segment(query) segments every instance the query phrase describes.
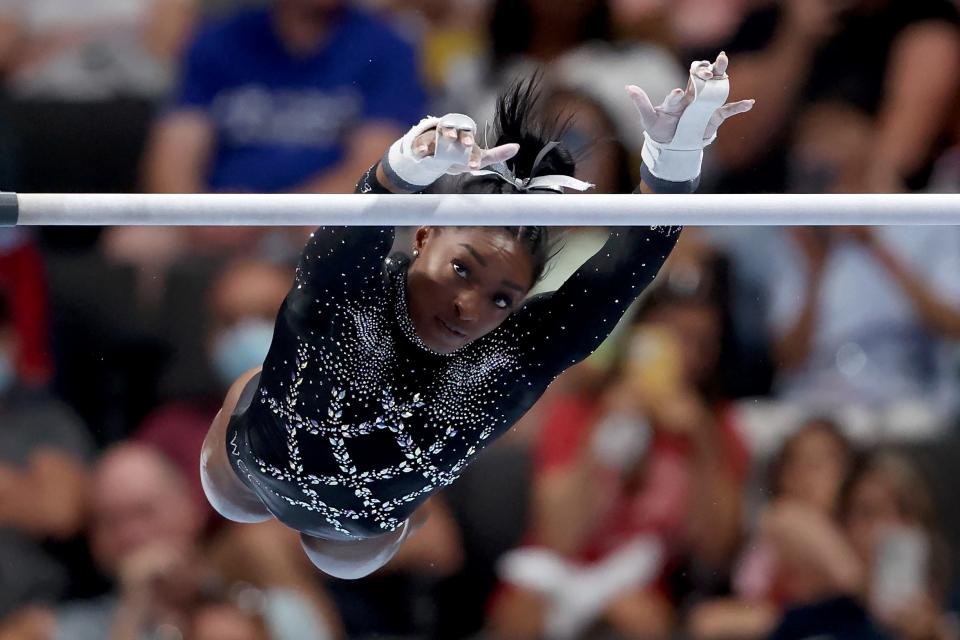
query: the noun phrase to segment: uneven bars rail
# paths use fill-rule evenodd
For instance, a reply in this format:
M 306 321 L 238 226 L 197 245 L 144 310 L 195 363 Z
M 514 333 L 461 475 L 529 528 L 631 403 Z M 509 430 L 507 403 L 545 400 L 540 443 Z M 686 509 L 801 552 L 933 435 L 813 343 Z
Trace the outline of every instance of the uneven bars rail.
M 960 225 L 960 194 L 722 194 L 664 195 L 538 194 L 515 196 L 462 194 L 440 195 L 269 195 L 233 194 L 189 195 L 0 193 L 0 225 L 37 226 L 81 225 L 147 225 L 168 226 L 191 225 L 235 226 L 378 225 L 478 225 L 624 226 L 657 225 L 726 226 L 755 225 L 778 226 L 815 225 Z

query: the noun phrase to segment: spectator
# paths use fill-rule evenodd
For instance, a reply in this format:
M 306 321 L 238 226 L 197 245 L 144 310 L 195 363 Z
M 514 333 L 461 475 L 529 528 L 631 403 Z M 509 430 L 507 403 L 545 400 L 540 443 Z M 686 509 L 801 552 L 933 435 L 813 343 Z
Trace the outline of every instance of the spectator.
M 686 572 L 699 577 L 725 572 L 739 533 L 740 489 L 745 472 L 746 454 L 729 418 L 708 391 L 719 348 L 719 318 L 716 308 L 701 293 L 685 294 L 664 287 L 646 298 L 619 374 L 614 375 L 600 398 L 574 397 L 556 401 L 545 421 L 538 446 L 528 547 L 508 554 L 501 575 L 508 584 L 495 600 L 492 622 L 495 633 L 511 638 L 558 634 L 569 636 L 599 623 L 627 637 L 661 637 L 673 629 L 674 606 L 684 595 L 671 593 L 670 579 Z
M 80 4 L 69 0 L 3 0 L 0 4 L 0 63 L 12 101 L 5 115 L 18 139 L 19 179 L 14 187 L 20 191 L 74 192 L 79 191 L 122 192 L 136 188 L 136 168 L 154 101 L 168 89 L 172 64 L 192 23 L 196 0 L 91 0 Z
M 192 640 L 270 640 L 269 630 L 263 617 L 248 605 L 244 606 L 230 598 L 213 595 L 202 598 L 196 605 L 189 618 L 186 637 Z
M 611 10 L 618 34 L 622 37 L 658 42 L 667 45 L 678 54 L 680 59 L 687 60 L 713 58 L 736 30 L 746 8 L 754 0 L 675 0 L 671 2 L 664 0 L 611 0 Z
M 927 421 L 940 419 L 956 410 L 955 385 L 947 340 L 960 335 L 960 237 L 953 227 L 869 228 L 794 229 L 768 268 L 769 308 L 768 324 L 779 369 L 777 385 L 780 396 L 813 409 L 828 410 L 856 403 L 884 411 L 909 402 L 921 408 Z M 910 427 L 914 432 L 920 425 L 911 422 Z
M 23 383 L 30 386 L 41 385 L 49 382 L 53 372 L 53 365 L 49 341 L 49 306 L 46 276 L 42 258 L 28 232 L 20 228 L 0 229 L 0 285 L 12 302 L 9 310 L 14 328 L 20 338 L 11 364 Z
M 382 21 L 344 0 L 272 0 L 270 7 L 243 8 L 232 15 L 215 19 L 197 34 L 182 62 L 179 83 L 164 113 L 155 122 L 143 163 L 145 187 L 150 192 L 304 192 L 351 193 L 359 177 L 409 125 L 427 114 L 426 104 L 413 49 Z M 134 228 L 111 230 L 106 244 L 112 256 L 139 266 L 144 284 L 161 277 L 174 261 L 189 253 L 240 255 L 253 250 L 284 259 L 297 256 L 303 237 L 256 228 L 199 227 L 190 229 Z
M 53 602 L 70 588 L 82 586 L 86 566 L 66 543 L 79 535 L 86 512 L 86 462 L 92 454 L 93 447 L 86 429 L 68 409 L 41 390 L 25 388 L 16 365 L 19 337 L 13 324 L 14 313 L 0 289 L 0 437 L 0 567 L 0 618 L 26 603 L 37 601 Z
M 822 419 L 814 419 L 805 423 L 789 438 L 771 463 L 768 486 L 763 488 L 763 495 L 770 494 L 770 504 L 764 506 L 757 521 L 762 524 L 778 509 L 808 509 L 812 518 L 832 519 L 838 514 L 842 490 L 854 463 L 852 446 L 835 424 Z M 794 602 L 798 596 L 790 568 L 781 562 L 771 541 L 764 536 L 762 527 L 758 527 L 741 555 L 733 580 L 734 597 L 712 600 L 697 605 L 691 612 L 689 622 L 690 636 L 700 640 L 767 638 L 782 614 L 781 608 Z
M 155 125 L 145 164 L 147 189 L 159 192 L 244 191 L 261 192 L 300 191 L 350 193 L 359 177 L 409 125 L 425 115 L 424 97 L 417 76 L 413 50 L 380 21 L 341 0 L 274 0 L 270 8 L 246 10 L 203 29 L 195 38 L 183 62 L 182 76 L 169 108 Z
M 950 578 L 946 573 L 948 557 L 937 521 L 936 510 L 930 490 L 921 472 L 908 457 L 893 450 L 873 454 L 855 471 L 844 500 L 843 524 L 857 557 L 865 565 L 867 604 L 873 614 L 891 633 L 900 638 L 952 637 L 951 629 L 944 618 L 942 604 L 947 594 Z
M 376 0 L 372 3 L 390 13 L 404 32 L 415 33 L 421 49 L 421 74 L 432 95 L 442 92 L 445 81 L 471 67 L 471 62 L 484 55 L 486 46 L 485 27 L 489 20 L 491 3 L 486 1 L 460 0 Z
M 151 638 L 166 628 L 183 629 L 189 621 L 188 613 L 206 584 L 218 580 L 208 567 L 198 543 L 202 519 L 179 472 L 159 453 L 142 445 L 119 445 L 104 454 L 95 471 L 92 492 L 91 547 L 98 564 L 116 580 L 116 591 L 99 599 L 76 602 L 20 618 L 21 632 L 34 634 L 31 638 L 100 639 L 108 636 L 118 639 Z M 330 638 L 333 621 L 325 620 L 311 605 L 311 597 L 288 590 L 274 589 L 265 592 L 265 615 L 272 638 Z
M 10 90 L 17 96 L 82 100 L 99 100 L 121 95 L 156 97 L 166 87 L 168 64 L 177 53 L 190 23 L 194 3 L 190 0 L 135 0 L 131 2 L 100 0 L 85 3 L 83 7 L 61 0 L 3 0 L 0 58 Z
M 804 574 L 804 596 L 797 607 L 788 611 L 770 637 L 778 640 L 824 635 L 841 639 L 891 637 L 906 640 L 953 637 L 953 629 L 946 621 L 941 604 L 948 586 L 942 570 L 945 565 L 944 551 L 935 520 L 932 498 L 919 472 L 907 458 L 892 451 L 873 454 L 859 467 L 848 485 L 839 527 L 802 510 L 781 509 L 772 514 L 766 526 L 780 553 Z
M 670 51 L 655 43 L 617 40 L 611 16 L 611 3 L 607 0 L 580 0 L 564 5 L 564 11 L 557 11 L 555 5 L 547 0 L 497 0 L 493 5 L 489 27 L 489 54 L 451 67 L 450 74 L 445 80 L 440 110 L 470 112 L 480 123 L 492 113 L 496 89 L 521 75 L 528 75 L 538 68 L 545 69 L 547 82 L 560 90 L 573 90 L 603 109 L 614 124 L 624 145 L 637 157 L 643 142 L 641 127 L 633 104 L 622 99 L 624 85 L 630 83 L 642 84 L 655 101 L 686 81 L 686 74 Z
M 829 0 L 788 0 L 769 4 L 749 14 L 727 50 L 738 52 L 737 91 L 757 98 L 757 106 L 749 123 L 716 145 L 715 155 L 729 172 L 722 187 L 730 192 L 783 191 L 788 187 L 788 164 L 793 163 L 794 191 L 842 190 L 858 192 L 896 192 L 922 185 L 946 125 L 960 81 L 950 74 L 916 72 L 932 59 L 952 68 L 960 63 L 960 37 L 957 7 L 949 0 L 852 0 L 846 3 Z M 824 140 L 833 142 L 825 156 L 803 149 L 791 160 L 790 146 L 805 141 L 795 124 L 813 118 Z M 856 173 L 842 172 L 851 157 L 859 158 L 863 165 Z

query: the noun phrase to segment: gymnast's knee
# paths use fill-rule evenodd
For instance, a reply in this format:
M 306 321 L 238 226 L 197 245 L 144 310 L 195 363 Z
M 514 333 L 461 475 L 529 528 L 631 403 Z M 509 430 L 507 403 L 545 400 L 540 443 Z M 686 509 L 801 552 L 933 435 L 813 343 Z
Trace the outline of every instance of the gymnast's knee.
M 273 517 L 260 500 L 243 482 L 230 464 L 226 449 L 226 430 L 229 419 L 221 411 L 217 416 L 204 442 L 200 460 L 200 471 L 202 487 L 209 503 L 220 515 L 229 520 L 242 523 L 255 523 L 267 521 Z

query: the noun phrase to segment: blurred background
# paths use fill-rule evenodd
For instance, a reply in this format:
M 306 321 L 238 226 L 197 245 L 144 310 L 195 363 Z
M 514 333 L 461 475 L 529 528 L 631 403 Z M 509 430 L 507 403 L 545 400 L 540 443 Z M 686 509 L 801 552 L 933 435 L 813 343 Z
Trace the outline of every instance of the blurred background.
M 387 568 L 361 582 L 330 581 L 311 567 L 290 532 L 274 524 L 233 526 L 213 515 L 199 487 L 199 447 L 230 381 L 265 355 L 274 318 L 305 236 L 298 228 L 0 228 L 0 639 L 302 640 L 352 638 L 694 638 L 956 638 L 960 621 L 960 228 L 688 228 L 659 279 L 602 349 L 556 381 L 535 408 L 451 487 L 428 504 L 433 516 Z M 960 185 L 960 14 L 953 0 L 0 0 L 0 188 L 52 192 L 346 192 L 391 143 L 426 113 L 469 112 L 484 128 L 497 89 L 519 74 L 545 71 L 543 115 L 572 119 L 562 139 L 579 157 L 578 174 L 603 193 L 628 192 L 637 183 L 642 132 L 623 85 L 638 84 L 656 101 L 684 81 L 690 60 L 730 54 L 733 99 L 756 97 L 754 112 L 728 122 L 705 159 L 702 192 L 957 192 Z M 598 230 L 570 229 L 545 287 L 555 287 L 604 241 Z

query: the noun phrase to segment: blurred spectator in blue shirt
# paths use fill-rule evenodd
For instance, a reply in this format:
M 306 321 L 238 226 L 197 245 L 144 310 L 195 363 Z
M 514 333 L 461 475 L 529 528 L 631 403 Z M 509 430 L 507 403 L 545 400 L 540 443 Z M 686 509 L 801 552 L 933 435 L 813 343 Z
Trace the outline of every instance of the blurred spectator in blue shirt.
M 146 187 L 155 192 L 231 191 L 270 192 L 290 191 L 351 192 L 358 176 L 410 125 L 425 114 L 425 97 L 417 76 L 414 50 L 377 19 L 338 0 L 275 0 L 270 8 L 247 10 L 202 29 L 192 44 L 183 62 L 181 82 L 165 115 L 156 124 L 146 161 Z

